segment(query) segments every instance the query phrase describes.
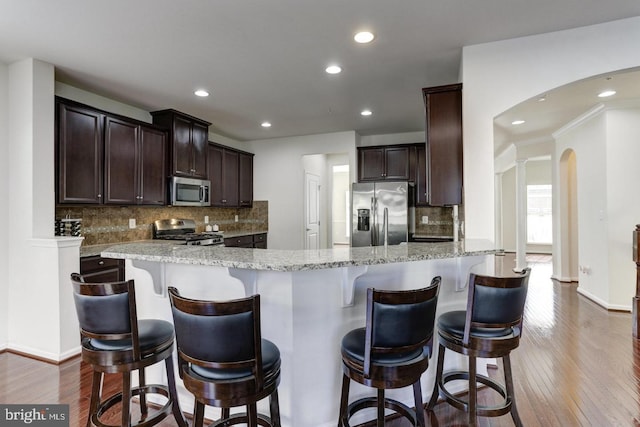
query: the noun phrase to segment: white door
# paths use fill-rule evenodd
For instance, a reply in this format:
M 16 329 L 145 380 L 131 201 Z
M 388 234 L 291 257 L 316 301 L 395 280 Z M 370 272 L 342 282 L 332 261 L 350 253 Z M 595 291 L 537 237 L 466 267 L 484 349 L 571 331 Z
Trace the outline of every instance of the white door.
M 320 188 L 320 176 L 305 172 L 305 249 L 320 249 L 320 208 L 319 204 Z

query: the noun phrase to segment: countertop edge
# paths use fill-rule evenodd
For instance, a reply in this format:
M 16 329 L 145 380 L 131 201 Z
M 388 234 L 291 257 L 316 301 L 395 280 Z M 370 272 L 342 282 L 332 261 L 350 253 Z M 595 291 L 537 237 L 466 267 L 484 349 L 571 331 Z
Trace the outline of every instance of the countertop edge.
M 368 248 L 349 248 L 314 250 L 291 250 L 214 247 L 163 245 L 148 243 L 134 243 L 114 245 L 101 252 L 103 257 L 155 262 L 179 264 L 212 266 L 241 269 L 269 271 L 291 272 L 397 263 L 495 254 L 500 251 L 493 248 L 489 242 L 481 245 L 474 244 L 472 248 L 465 248 L 465 242 L 429 243 L 412 243 L 397 246 Z

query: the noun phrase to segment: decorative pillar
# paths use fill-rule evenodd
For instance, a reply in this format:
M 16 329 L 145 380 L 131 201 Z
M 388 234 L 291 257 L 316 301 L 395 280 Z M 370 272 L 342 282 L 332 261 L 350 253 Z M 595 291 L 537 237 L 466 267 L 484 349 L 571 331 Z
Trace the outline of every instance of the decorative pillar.
M 494 201 L 495 207 L 494 206 L 495 212 L 495 243 L 496 249 L 504 249 L 503 236 L 503 229 L 502 208 L 503 204 L 502 193 L 502 183 L 503 173 L 496 173 L 494 176 L 494 191 L 495 197 Z
M 513 271 L 523 271 L 526 267 L 526 255 L 527 233 L 527 198 L 526 175 L 526 159 L 522 159 L 516 161 L 516 243 L 516 265 Z

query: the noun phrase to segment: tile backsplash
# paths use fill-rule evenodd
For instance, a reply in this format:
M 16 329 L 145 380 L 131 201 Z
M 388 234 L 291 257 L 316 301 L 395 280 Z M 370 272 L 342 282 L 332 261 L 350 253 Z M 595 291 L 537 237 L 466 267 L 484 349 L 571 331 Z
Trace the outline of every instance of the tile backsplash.
M 445 236 L 449 237 L 453 236 L 453 207 L 417 207 L 415 210 L 415 234 L 426 236 Z M 464 217 L 464 210 L 462 204 L 459 208 L 458 215 L 460 221 L 463 221 Z M 427 224 L 423 224 L 421 220 L 423 216 L 427 216 L 428 220 Z
M 152 238 L 152 225 L 155 220 L 173 218 L 185 218 L 195 220 L 198 233 L 205 230 L 204 216 L 208 216 L 210 225 L 218 224 L 221 231 L 233 232 L 240 231 L 268 231 L 268 201 L 254 201 L 251 208 L 180 207 L 128 206 L 91 206 L 77 207 L 57 206 L 55 212 L 55 220 L 61 220 L 67 218 L 81 219 L 82 224 L 81 233 L 84 238 L 83 246 L 143 240 Z M 129 228 L 129 219 L 135 219 L 136 224 L 135 228 Z M 236 214 L 239 219 L 236 223 Z

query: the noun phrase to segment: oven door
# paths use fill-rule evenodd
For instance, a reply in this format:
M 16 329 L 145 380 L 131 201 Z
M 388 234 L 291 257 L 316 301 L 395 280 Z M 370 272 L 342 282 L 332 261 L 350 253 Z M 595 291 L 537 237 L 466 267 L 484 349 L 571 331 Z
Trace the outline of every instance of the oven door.
M 169 189 L 171 204 L 175 206 L 210 206 L 210 181 L 197 179 L 178 177 L 172 177 L 170 183 L 170 187 Z

